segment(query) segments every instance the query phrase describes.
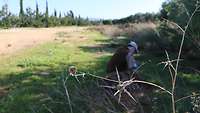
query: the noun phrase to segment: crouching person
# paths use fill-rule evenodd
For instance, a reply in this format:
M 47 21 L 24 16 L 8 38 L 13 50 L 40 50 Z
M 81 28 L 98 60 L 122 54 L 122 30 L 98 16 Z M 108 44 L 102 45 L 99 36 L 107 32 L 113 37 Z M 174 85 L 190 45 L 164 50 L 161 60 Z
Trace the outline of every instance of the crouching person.
M 137 67 L 138 69 L 138 64 L 134 57 L 134 53 L 135 54 L 139 52 L 138 50 L 138 46 L 135 42 L 131 41 L 127 46 L 125 46 L 118 48 L 114 55 L 111 58 L 107 65 L 107 73 L 116 72 L 116 68 L 117 68 L 119 72 L 131 70 L 129 71 L 136 71 Z
M 121 82 L 128 81 L 132 77 L 137 80 L 142 80 L 142 79 L 139 75 L 139 73 L 135 73 L 132 76 L 133 72 L 136 72 L 139 66 L 139 65 L 134 57 L 134 55 L 138 53 L 138 46 L 135 42 L 131 41 L 127 46 L 120 47 L 120 48 L 116 50 L 116 51 L 109 61 L 107 65 L 107 73 L 108 73 L 106 78 L 117 81 L 120 79 Z M 134 83 L 126 87 L 126 89 L 136 100 L 137 101 L 133 101 L 130 97 L 130 96 L 123 92 L 121 95 L 121 99 L 120 102 L 119 102 L 119 98 L 116 96 L 113 97 L 113 95 L 115 95 L 117 91 L 120 91 L 117 89 L 111 89 L 107 87 L 105 87 L 106 94 L 108 94 L 113 99 L 117 101 L 130 113 L 149 113 L 152 111 L 151 100 L 149 96 L 148 95 L 153 89 L 147 85 L 146 84 L 138 83 Z M 104 86 L 116 86 L 116 88 L 120 88 L 118 83 L 113 82 L 104 80 L 102 84 Z M 117 69 L 120 77 L 118 79 L 118 76 L 116 72 L 116 67 Z

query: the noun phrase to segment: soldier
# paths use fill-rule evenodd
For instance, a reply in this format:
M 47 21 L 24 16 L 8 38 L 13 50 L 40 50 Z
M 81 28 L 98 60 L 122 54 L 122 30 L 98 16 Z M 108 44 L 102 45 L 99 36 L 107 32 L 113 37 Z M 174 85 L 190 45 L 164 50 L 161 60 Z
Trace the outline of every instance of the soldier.
M 116 71 L 116 67 L 121 73 L 121 71 L 125 71 L 129 70 L 134 71 L 138 68 L 138 66 L 137 62 L 133 56 L 135 54 L 139 52 L 138 50 L 138 46 L 135 42 L 131 41 L 132 42 L 128 43 L 128 46 L 124 46 L 117 49 L 117 50 L 110 60 L 107 65 L 107 73 L 115 72 Z

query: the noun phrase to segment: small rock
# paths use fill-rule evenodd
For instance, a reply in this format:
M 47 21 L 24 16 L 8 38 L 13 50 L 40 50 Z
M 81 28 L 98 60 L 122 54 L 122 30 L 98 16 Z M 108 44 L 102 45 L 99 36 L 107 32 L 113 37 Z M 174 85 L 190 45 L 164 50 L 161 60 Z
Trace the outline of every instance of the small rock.
M 12 45 L 13 44 L 8 44 L 7 47 L 11 47 Z
M 40 75 L 45 76 L 47 76 L 51 74 L 48 72 L 41 72 Z

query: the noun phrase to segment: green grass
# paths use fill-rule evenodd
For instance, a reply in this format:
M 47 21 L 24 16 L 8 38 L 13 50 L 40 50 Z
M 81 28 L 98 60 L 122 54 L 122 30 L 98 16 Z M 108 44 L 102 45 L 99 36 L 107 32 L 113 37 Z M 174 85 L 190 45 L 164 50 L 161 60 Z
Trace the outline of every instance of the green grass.
M 52 89 L 56 84 L 58 78 L 63 74 L 61 74 L 65 69 L 66 71 L 71 64 L 77 67 L 79 71 L 89 72 L 96 74 L 101 74 L 105 73 L 105 66 L 103 66 L 108 59 L 110 53 L 105 51 L 96 53 L 95 52 L 91 53 L 90 50 L 83 50 L 81 47 L 95 46 L 96 44 L 100 44 L 102 43 L 95 40 L 106 40 L 108 37 L 103 36 L 97 32 L 87 31 L 79 34 L 87 38 L 83 41 L 79 41 L 79 37 L 70 37 L 71 39 L 63 43 L 62 39 L 54 42 L 50 42 L 33 48 L 28 49 L 14 55 L 1 59 L 0 72 L 0 87 L 9 87 L 9 92 L 0 102 L 0 113 L 10 113 L 14 111 L 17 113 L 21 113 L 34 112 L 30 110 L 35 108 L 33 107 L 43 105 L 43 102 L 40 102 L 40 99 L 46 98 L 50 94 Z M 43 107 L 37 109 L 38 111 L 43 112 Z M 48 75 L 42 75 L 45 71 Z
M 0 98 L 0 113 L 50 113 L 49 109 L 55 113 L 69 113 L 69 106 L 65 95 L 63 94 L 64 90 L 62 86 L 62 78 L 67 75 L 67 70 L 69 66 L 76 66 L 79 72 L 88 72 L 100 76 L 105 76 L 105 71 L 106 63 L 116 48 L 112 48 L 108 46 L 112 41 L 109 37 L 104 36 L 97 32 L 91 31 L 83 31 L 85 32 L 80 32 L 75 35 L 70 37 L 64 32 L 58 33 L 58 39 L 53 42 L 51 42 L 27 49 L 8 57 L 0 58 L 0 87 L 8 87 L 9 91 L 5 96 Z M 69 88 L 70 96 L 74 113 L 81 113 L 98 112 L 96 113 L 106 112 L 105 107 L 111 106 L 113 110 L 118 108 L 112 107 L 115 105 L 105 105 L 102 91 L 97 86 L 95 78 L 87 77 L 85 78 L 80 78 L 81 83 L 79 84 L 74 78 L 70 78 L 67 83 L 67 87 Z M 142 77 L 147 81 L 156 83 L 170 90 L 171 86 L 169 73 L 165 70 L 163 70 L 163 65 L 156 65 L 165 59 L 164 57 L 164 53 L 160 56 L 153 55 L 150 53 L 142 53 L 135 57 L 142 63 L 149 61 L 152 61 L 142 67 L 139 72 Z M 200 78 L 197 74 L 180 72 L 178 76 L 177 89 L 177 97 L 182 97 L 197 91 L 199 87 Z M 170 112 L 170 100 L 168 95 L 162 92 L 160 92 L 155 94 L 158 98 L 154 106 L 155 113 L 166 113 Z M 192 108 L 187 100 L 184 104 L 178 104 L 179 111 L 182 112 Z M 187 104 L 187 107 L 183 106 Z

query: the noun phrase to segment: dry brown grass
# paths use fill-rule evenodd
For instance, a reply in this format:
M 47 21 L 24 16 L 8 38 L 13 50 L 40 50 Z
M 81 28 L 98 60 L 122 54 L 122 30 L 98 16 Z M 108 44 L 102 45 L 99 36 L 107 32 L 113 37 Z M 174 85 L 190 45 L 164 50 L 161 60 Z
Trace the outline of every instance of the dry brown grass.
M 101 33 L 110 37 L 125 36 L 129 37 L 133 37 L 136 33 L 145 29 L 152 29 L 156 27 L 157 26 L 153 23 L 134 23 L 136 24 L 131 24 L 115 25 L 106 25 L 96 26 L 91 29 L 94 29 L 101 32 Z
M 82 32 L 87 27 L 59 27 L 57 28 L 15 28 L 3 30 L 0 30 L 0 55 L 6 55 L 11 54 L 25 48 L 29 48 L 39 44 L 43 44 L 43 43 L 55 40 L 55 38 L 58 32 L 62 32 L 66 33 L 77 34 L 74 32 Z M 79 38 L 83 40 L 85 38 Z

